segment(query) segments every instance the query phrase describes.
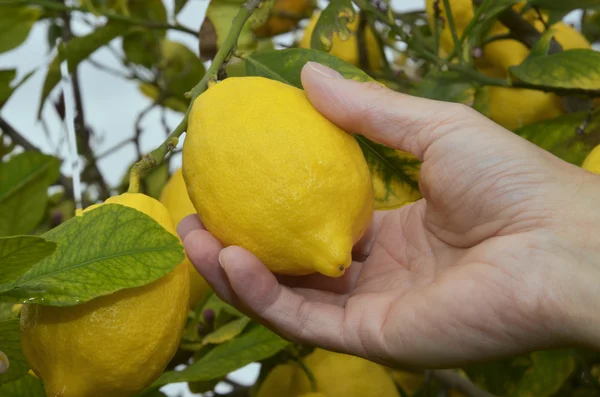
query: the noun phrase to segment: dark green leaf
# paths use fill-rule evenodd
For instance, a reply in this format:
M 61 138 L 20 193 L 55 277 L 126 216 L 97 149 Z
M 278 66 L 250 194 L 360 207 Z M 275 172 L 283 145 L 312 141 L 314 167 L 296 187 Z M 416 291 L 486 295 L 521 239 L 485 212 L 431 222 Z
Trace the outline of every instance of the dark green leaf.
M 19 319 L 15 318 L 16 319 L 0 320 L 0 351 L 4 353 L 8 359 L 9 363 L 8 371 L 0 376 L 0 384 L 15 380 L 24 375 L 29 369 L 25 358 L 21 348 L 20 327 L 20 323 Z
M 321 13 L 312 33 L 310 44 L 311 48 L 314 49 L 329 52 L 332 46 L 334 33 L 342 40 L 346 40 L 351 36 L 352 32 L 349 25 L 357 17 L 351 0 L 332 0 Z
M 15 305 L 14 303 L 10 303 L 0 302 L 0 321 L 6 320 L 13 319 L 18 317 L 18 313 L 15 309 Z M 22 305 L 18 303 L 19 310 Z
M 184 255 L 179 239 L 166 230 L 152 218 L 141 212 L 125 206 L 113 204 L 106 204 L 73 218 L 44 234 L 45 239 L 58 243 L 56 252 L 35 265 L 12 284 L 0 286 L 0 291 L 5 290 L 8 297 L 28 302 L 34 301 L 48 305 L 63 306 L 79 304 L 99 296 L 110 294 L 122 289 L 135 287 L 147 284 L 165 275 L 182 262 Z
M 202 339 L 202 344 L 220 344 L 228 341 L 236 337 L 243 332 L 247 325 L 249 324 L 250 320 L 248 317 L 243 317 L 238 319 L 237 319 L 230 322 L 221 327 L 207 335 Z
M 597 0 L 568 0 L 570 1 L 562 0 L 529 0 L 528 3 L 529 5 L 536 6 L 543 9 L 552 10 L 569 11 L 582 8 L 600 8 L 600 2 Z
M 46 397 L 46 395 L 41 381 L 37 377 L 27 374 L 14 381 L 0 385 L 0 396 L 5 397 Z
M 26 40 L 34 23 L 38 20 L 41 15 L 41 11 L 39 8 L 27 6 L 0 5 L 0 53 L 6 52 L 19 46 Z
M 130 28 L 128 25 L 108 22 L 106 25 L 96 29 L 88 35 L 73 38 L 69 42 L 64 45 L 64 52 L 68 63 L 68 67 L 71 72 L 83 61 L 100 48 L 110 43 L 113 39 L 126 33 Z M 46 99 L 52 90 L 58 83 L 61 79 L 60 64 L 62 60 L 58 54 L 50 64 L 45 79 L 42 91 L 40 103 L 38 109 L 38 117 L 39 117 Z
M 160 43 L 166 34 L 166 30 L 150 29 L 139 26 L 123 38 L 122 47 L 127 59 L 131 62 L 150 68 L 160 60 Z M 167 23 L 167 13 L 164 4 L 162 0 L 148 0 L 144 1 L 130 1 L 128 4 L 130 15 L 141 20 L 162 23 Z
M 528 356 L 525 356 L 516 358 L 492 362 L 483 364 L 474 365 L 464 369 L 467 374 L 477 385 L 491 393 L 498 396 L 511 396 L 510 391 L 514 389 L 516 385 L 524 375 L 527 370 L 531 367 L 532 363 Z
M 581 29 L 582 34 L 584 34 L 588 41 L 593 43 L 600 40 L 600 11 L 588 11 L 585 15 L 582 22 Z
M 164 373 L 153 385 L 157 386 L 176 382 L 205 381 L 221 377 L 248 364 L 268 358 L 285 348 L 289 343 L 262 326 L 256 326 L 248 332 L 237 338 L 217 346 L 199 360 L 180 371 L 172 371 Z
M 578 134 L 577 129 L 583 125 L 587 115 L 586 113 L 571 114 L 564 115 L 557 118 L 532 124 L 527 125 L 515 131 L 519 135 L 566 161 L 579 166 L 583 161 L 589 152 L 598 144 L 600 144 L 600 119 L 596 118 L 586 127 L 584 134 Z
M 52 242 L 44 240 L 43 238 L 34 236 L 13 236 L 9 237 L 0 238 L 0 284 L 15 280 L 40 260 L 52 254 L 56 248 L 56 244 Z
M 300 73 L 303 66 L 309 61 L 317 62 L 330 67 L 337 71 L 347 78 L 362 82 L 375 81 L 360 69 L 334 56 L 324 52 L 315 50 L 298 48 L 275 51 L 267 51 L 253 54 L 246 61 L 246 74 L 250 76 L 261 76 L 284 82 L 302 89 L 300 77 Z
M 412 92 L 413 95 L 430 99 L 467 104 L 473 104 L 475 93 L 475 87 L 471 80 L 465 79 L 464 75 L 454 72 L 445 72 L 441 73 L 433 72 L 426 76 Z
M 168 397 L 168 396 L 156 388 L 150 388 L 148 389 L 143 391 L 136 395 L 135 397 Z
M 355 135 L 371 171 L 373 186 L 375 197 L 375 208 L 379 210 L 395 208 L 407 203 L 416 201 L 421 198 L 418 185 L 419 173 L 421 162 L 413 156 L 407 153 L 395 150 L 371 141 L 364 137 L 359 135 Z
M 187 5 L 188 1 L 189 0 L 175 0 L 174 14 L 176 15 L 179 14 L 186 5 Z
M 538 86 L 547 87 L 573 89 L 593 89 L 600 90 L 600 52 L 588 49 L 573 49 L 545 56 L 529 57 L 521 64 L 510 68 L 511 72 L 521 81 Z
M 517 384 L 515 389 L 510 395 L 516 397 L 549 397 L 559 390 L 562 385 L 569 377 L 575 368 L 575 361 L 572 355 L 568 351 L 560 350 L 542 351 L 531 353 L 531 359 L 534 365 L 524 375 Z
M 5 163 L 0 163 L 0 236 L 23 234 L 29 233 L 42 219 L 44 215 L 48 198 L 46 189 L 59 177 L 59 159 L 36 152 L 24 152 L 14 157 Z
M 16 69 L 9 69 L 5 70 L 0 70 L 0 110 L 7 101 L 12 94 L 13 90 L 11 87 L 11 83 L 16 76 Z

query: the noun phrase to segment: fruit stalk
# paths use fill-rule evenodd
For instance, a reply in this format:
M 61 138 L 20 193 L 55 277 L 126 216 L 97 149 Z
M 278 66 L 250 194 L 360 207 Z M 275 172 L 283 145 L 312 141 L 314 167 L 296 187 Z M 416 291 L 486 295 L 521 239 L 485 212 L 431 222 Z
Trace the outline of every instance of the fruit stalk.
M 233 20 L 231 27 L 222 45 L 215 56 L 212 63 L 199 83 L 190 90 L 190 103 L 183 119 L 160 146 L 146 155 L 132 167 L 130 174 L 130 185 L 128 191 L 133 193 L 139 192 L 140 184 L 140 180 L 143 173 L 161 163 L 168 152 L 174 149 L 178 143 L 178 139 L 187 128 L 189 113 L 193 104 L 195 99 L 207 89 L 209 82 L 216 80 L 220 69 L 229 59 L 235 50 L 240 33 L 246 22 L 253 12 L 260 4 L 262 0 L 247 0 L 242 6 Z

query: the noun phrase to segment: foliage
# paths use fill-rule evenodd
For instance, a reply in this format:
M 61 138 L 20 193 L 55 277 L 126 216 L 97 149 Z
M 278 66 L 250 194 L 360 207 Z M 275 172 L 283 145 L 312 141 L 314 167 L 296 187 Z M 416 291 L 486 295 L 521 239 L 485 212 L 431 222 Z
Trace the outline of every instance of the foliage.
M 121 62 L 113 84 L 133 80 L 149 104 L 139 114 L 130 138 L 115 147 L 134 146 L 139 167 L 142 192 L 158 198 L 177 156 L 177 139 L 185 129 L 190 101 L 215 81 L 230 76 L 262 76 L 301 88 L 300 70 L 309 61 L 321 62 L 350 79 L 384 85 L 406 94 L 468 105 L 493 118 L 490 87 L 521 88 L 552 93 L 562 109 L 558 117 L 540 116 L 513 132 L 576 166 L 600 141 L 600 53 L 591 49 L 557 50 L 545 29 L 572 10 L 582 10 L 581 32 L 590 43 L 600 42 L 600 6 L 597 0 L 529 0 L 517 14 L 506 11 L 518 1 L 472 1 L 478 5 L 466 21 L 450 20 L 449 14 L 429 15 L 423 10 L 399 13 L 388 1 L 332 0 L 322 4 L 309 49 L 295 46 L 310 13 L 285 13 L 285 0 L 264 1 L 255 12 L 240 0 L 209 1 L 205 19 L 188 27 L 179 22 L 188 9 L 188 1 L 82 0 L 75 2 L 40 0 L 0 0 L 0 55 L 8 59 L 20 46 L 25 46 L 32 30 L 46 28 L 50 53 L 45 64 L 31 68 L 3 68 L 0 72 L 0 111 L 33 75 L 40 75 L 39 95 L 29 101 L 37 106 L 37 117 L 45 124 L 44 107 L 55 109 L 59 119 L 74 124 L 76 148 L 81 160 L 81 199 L 77 193 L 63 152 L 43 153 L 39 150 L 41 136 L 33 139 L 12 127 L 9 114 L 0 114 L 0 351 L 8 357 L 11 366 L 0 377 L 0 397 L 45 397 L 41 380 L 31 374 L 20 345 L 19 318 L 20 303 L 35 302 L 56 306 L 76 305 L 126 288 L 147 285 L 171 271 L 183 258 L 180 241 L 144 213 L 119 205 L 106 205 L 75 217 L 75 209 L 95 204 L 126 190 L 132 164 L 123 167 L 124 178 L 119 186 L 111 186 L 97 164 L 107 154 L 96 151 L 92 137 L 98 134 L 97 127 L 83 116 L 88 111 L 101 113 L 103 109 L 87 109 L 83 104 L 84 65 L 110 71 L 94 55 L 109 48 Z M 288 342 L 211 294 L 190 310 L 179 349 L 162 375 L 138 396 L 165 396 L 158 388 L 171 383 L 186 382 L 196 392 L 211 391 L 222 380 L 234 387 L 231 396 L 248 396 L 258 388 L 239 385 L 227 378 L 230 373 L 250 363 L 261 362 L 260 383 L 277 364 L 299 362 L 312 348 Z M 542 351 L 457 370 L 452 374 L 498 396 L 537 397 L 600 396 L 600 356 L 585 350 Z M 355 135 L 371 170 L 377 209 L 391 209 L 418 200 L 420 160 L 408 153 L 397 151 Z M 343 39 L 352 34 L 348 25 L 359 20 L 358 37 L 368 28 L 374 31 L 378 48 L 368 48 L 388 55 L 380 70 L 367 70 L 329 54 L 334 33 Z M 402 396 L 460 395 L 438 372 L 415 373 L 389 370 Z M 526 57 L 504 71 L 485 64 L 486 46 L 503 38 L 525 47 Z M 160 110 L 164 132 L 170 135 L 163 145 L 147 155 L 141 150 L 144 118 L 153 110 Z M 287 36 L 268 37 L 272 29 L 262 29 L 270 17 L 285 18 Z M 167 108 L 184 120 L 175 130 L 165 122 Z M 359 38 L 356 59 L 365 59 L 367 48 Z M 70 26 L 75 22 L 89 26 L 86 32 L 75 34 Z M 74 97 L 74 120 L 67 120 L 70 97 Z M 183 44 L 173 33 L 187 36 L 195 45 Z M 455 3 L 435 0 L 436 6 Z

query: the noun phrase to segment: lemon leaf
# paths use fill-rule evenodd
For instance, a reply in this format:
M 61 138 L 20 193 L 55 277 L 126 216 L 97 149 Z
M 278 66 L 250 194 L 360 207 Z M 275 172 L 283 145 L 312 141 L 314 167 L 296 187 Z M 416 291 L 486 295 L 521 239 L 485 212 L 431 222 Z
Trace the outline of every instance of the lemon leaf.
M 0 384 L 15 380 L 24 375 L 29 369 L 29 368 L 21 348 L 20 325 L 20 321 L 17 317 L 12 319 L 2 320 L 0 322 L 0 350 L 8 358 L 9 364 L 8 370 L 4 374 L 0 375 Z
M 473 365 L 465 368 L 464 369 L 471 380 L 480 387 L 497 396 L 513 396 L 510 392 L 520 380 L 531 366 L 531 359 L 527 356 L 521 356 L 511 359 L 495 361 L 482 364 Z
M 582 8 L 600 8 L 600 3 L 596 0 L 572 0 L 568 1 L 562 0 L 529 0 L 528 2 L 530 5 L 539 7 L 543 9 L 552 10 L 569 11 Z
M 523 63 L 517 66 L 509 67 L 512 74 L 520 81 L 541 87 L 573 89 L 600 90 L 600 52 L 588 49 L 572 49 L 549 55 L 543 56 L 529 57 L 523 61 Z
M 25 75 L 16 83 L 11 85 L 11 84 L 16 76 L 16 69 L 9 69 L 7 70 L 0 70 L 0 110 L 8 100 L 12 94 L 34 74 L 36 70 L 35 69 L 31 71 Z
M 243 332 L 243 331 L 251 320 L 247 317 L 243 317 L 238 319 L 237 319 L 230 322 L 221 327 L 207 335 L 202 339 L 202 344 L 206 345 L 209 344 L 220 344 L 228 341 L 234 338 Z
M 88 35 L 73 38 L 69 42 L 64 45 L 64 53 L 68 62 L 69 71 L 71 72 L 84 60 L 97 50 L 111 42 L 114 39 L 124 34 L 130 30 L 130 27 L 124 24 L 110 22 L 105 25 L 96 29 Z M 43 106 L 49 94 L 61 79 L 60 64 L 63 59 L 61 59 L 61 53 L 54 58 L 50 64 L 44 82 L 40 102 L 38 109 L 38 117 L 40 117 Z
M 367 82 L 373 82 L 373 79 L 360 69 L 334 56 L 324 52 L 311 49 L 295 48 L 290 49 L 260 52 L 255 53 L 246 59 L 246 75 L 251 76 L 260 76 L 269 78 L 289 84 L 301 89 L 303 88 L 300 78 L 300 73 L 303 66 L 309 61 L 317 62 L 332 68 L 340 73 L 346 78 L 358 81 Z
M 36 227 L 43 218 L 48 198 L 47 189 L 58 178 L 60 161 L 56 158 L 36 152 L 29 151 L 16 155 L 8 161 L 0 164 L 0 236 L 23 234 L 28 233 Z
M 585 122 L 587 115 L 586 113 L 574 113 L 565 115 L 552 119 L 527 125 L 516 130 L 515 133 L 566 161 L 579 166 L 592 149 L 598 144 L 600 144 L 600 119 L 594 118 L 586 128 L 584 134 L 578 134 L 578 130 Z
M 328 5 L 321 13 L 312 33 L 310 45 L 312 49 L 328 52 L 332 48 L 333 35 L 337 34 L 342 41 L 346 40 L 351 36 L 352 32 L 348 25 L 356 19 L 356 13 L 350 0 L 331 0 Z
M 430 99 L 467 104 L 468 106 L 474 102 L 476 88 L 471 81 L 465 79 L 463 75 L 455 72 L 432 72 L 427 75 L 411 93 L 416 96 Z
M 552 351 L 541 351 L 535 352 L 530 355 L 533 365 L 524 375 L 517 384 L 515 389 L 510 395 L 516 397 L 547 397 L 551 396 L 560 389 L 564 382 L 570 377 L 576 366 L 574 357 L 567 351 L 563 350 L 554 350 Z
M 122 289 L 145 285 L 167 274 L 183 261 L 184 255 L 179 239 L 167 231 L 153 219 L 140 211 L 117 204 L 106 204 L 73 218 L 44 234 L 44 238 L 57 244 L 55 253 L 39 262 L 12 284 L 0 286 L 0 291 L 5 290 L 4 296 L 22 301 L 43 303 L 48 305 L 63 306 L 73 305 L 84 302 L 99 296 L 110 294 Z
M 217 346 L 199 360 L 180 371 L 173 371 L 165 372 L 153 385 L 158 386 L 176 382 L 205 381 L 218 378 L 254 362 L 265 359 L 274 355 L 290 344 L 263 326 L 256 326 L 239 337 Z
M 46 395 L 41 381 L 37 377 L 27 374 L 14 381 L 0 385 L 0 395 L 4 397 L 46 397 Z
M 122 45 L 123 51 L 127 59 L 132 62 L 149 68 L 154 64 L 158 62 L 160 58 L 160 41 L 166 36 L 166 30 L 151 29 L 140 27 L 136 27 L 133 31 L 123 37 Z M 128 2 L 128 11 L 134 17 L 146 21 L 161 23 L 167 23 L 167 12 L 162 0 L 147 0 L 143 2 Z
M 14 280 L 42 259 L 52 254 L 56 248 L 56 244 L 40 237 L 32 236 L 12 236 L 8 237 L 0 238 L 0 284 L 6 283 Z
M 0 53 L 6 52 L 15 48 L 22 44 L 27 38 L 33 25 L 41 16 L 41 8 L 26 6 L 0 5 Z
M 395 208 L 410 202 L 413 202 L 421 198 L 418 186 L 419 171 L 421 162 L 415 157 L 408 153 L 392 149 L 382 145 L 373 142 L 357 134 L 356 138 L 362 150 L 371 171 L 371 174 L 375 197 L 375 209 L 379 210 Z
M 179 14 L 186 5 L 187 5 L 188 1 L 189 0 L 175 0 L 174 9 L 174 13 L 175 15 Z

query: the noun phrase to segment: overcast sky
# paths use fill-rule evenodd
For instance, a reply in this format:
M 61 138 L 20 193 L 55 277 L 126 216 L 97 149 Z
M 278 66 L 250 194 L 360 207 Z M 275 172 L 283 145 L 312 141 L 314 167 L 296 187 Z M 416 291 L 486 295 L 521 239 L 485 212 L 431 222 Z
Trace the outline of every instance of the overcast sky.
M 20 77 L 33 70 L 39 69 L 10 99 L 1 111 L 2 116 L 29 140 L 47 153 L 57 154 L 64 158 L 68 152 L 65 142 L 64 127 L 51 106 L 45 106 L 44 113 L 52 133 L 48 140 L 36 116 L 43 81 L 46 71 L 45 66 L 50 60 L 46 36 L 47 24 L 41 23 L 34 27 L 26 43 L 17 49 L 0 55 L 0 69 L 17 68 Z M 151 103 L 139 93 L 136 82 L 124 80 L 99 70 L 86 61 L 79 66 L 80 83 L 82 90 L 86 122 L 93 127 L 96 135 L 93 141 L 93 147 L 99 154 L 133 135 L 135 120 L 139 112 Z M 99 166 L 110 185 L 119 184 L 127 165 L 135 159 L 135 151 L 133 145 L 126 145 L 100 161 Z M 164 131 L 160 123 L 160 111 L 150 113 L 143 124 L 145 130 L 142 141 L 142 151 L 148 151 L 157 147 L 164 138 Z M 208 0 L 191 0 L 180 15 L 179 22 L 186 26 L 198 31 L 204 17 L 205 10 L 208 4 Z M 123 69 L 115 57 L 105 48 L 93 54 L 93 59 L 117 69 Z M 399 11 L 424 8 L 424 0 L 392 0 L 393 7 Z M 191 35 L 174 31 L 168 31 L 168 38 L 186 43 L 193 51 L 197 51 L 197 40 Z M 234 379 L 246 383 L 253 382 L 258 370 L 256 364 L 236 372 Z M 165 389 L 171 396 L 188 395 L 186 385 L 170 385 Z M 181 114 L 169 111 L 167 115 L 171 128 L 175 127 L 181 118 Z M 85 26 L 77 25 L 72 26 L 76 34 L 86 33 Z M 165 0 L 168 10 L 172 9 L 173 0 Z M 65 163 L 62 171 L 70 176 L 70 170 Z M 116 39 L 112 44 L 114 48 L 120 49 L 120 43 Z M 181 159 L 177 158 L 173 166 L 178 166 Z

